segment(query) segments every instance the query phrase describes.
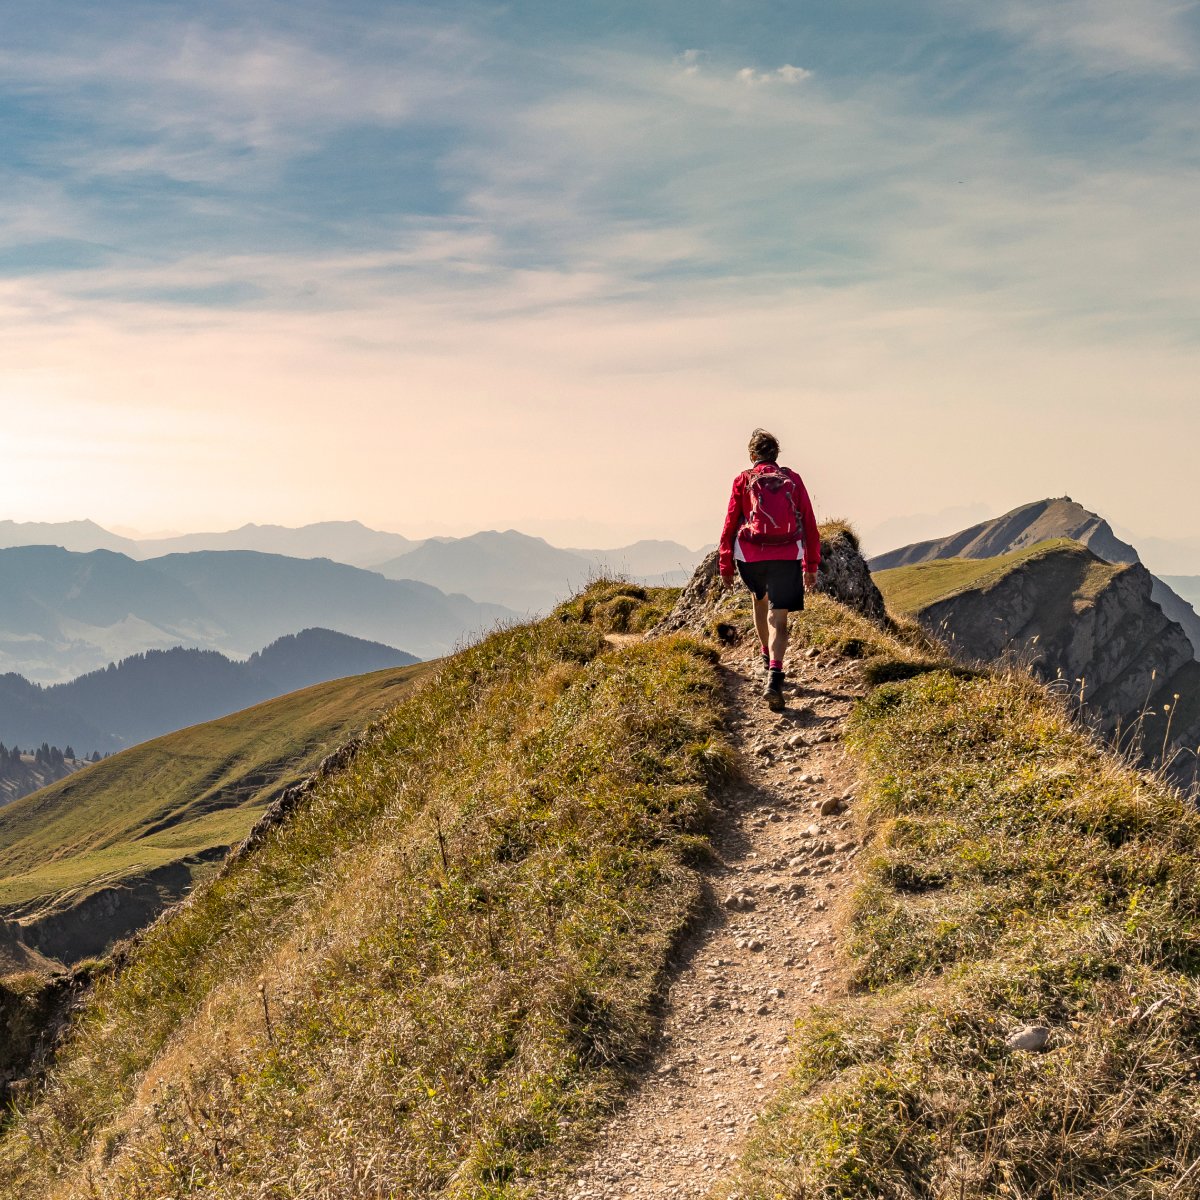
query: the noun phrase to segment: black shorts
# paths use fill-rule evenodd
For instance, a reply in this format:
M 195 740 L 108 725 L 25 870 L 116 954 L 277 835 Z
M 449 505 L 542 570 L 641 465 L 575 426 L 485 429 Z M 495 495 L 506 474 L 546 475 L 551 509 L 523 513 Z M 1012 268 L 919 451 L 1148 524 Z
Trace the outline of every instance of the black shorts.
M 804 606 L 803 566 L 801 560 L 771 560 L 755 562 L 748 562 L 737 560 L 736 566 L 743 581 L 758 600 L 768 596 L 771 608 L 792 611 L 802 610 Z

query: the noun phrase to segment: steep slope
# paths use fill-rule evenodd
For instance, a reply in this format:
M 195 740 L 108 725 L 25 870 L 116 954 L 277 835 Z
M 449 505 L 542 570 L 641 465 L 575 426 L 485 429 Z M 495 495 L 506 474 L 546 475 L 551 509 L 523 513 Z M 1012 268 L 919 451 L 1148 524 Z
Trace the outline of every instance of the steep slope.
M 944 558 L 983 559 L 1020 551 L 1045 541 L 1064 538 L 1083 544 L 1105 561 L 1118 564 L 1132 564 L 1141 562 L 1136 548 L 1117 537 L 1109 523 L 1066 497 L 1024 505 L 996 519 L 978 524 L 951 536 L 915 544 L 881 554 L 871 560 L 872 569 L 879 571 Z M 1193 647 L 1194 656 L 1200 659 L 1200 614 L 1163 579 L 1151 575 L 1152 597 L 1168 617 L 1183 628 Z
M 698 900 L 699 828 L 710 777 L 728 768 L 710 651 L 687 638 L 614 649 L 593 629 L 555 619 L 495 635 L 452 661 L 412 701 L 395 708 L 345 770 L 321 783 L 294 816 L 139 940 L 125 969 L 101 982 L 59 1053 L 58 1067 L 34 1109 L 11 1126 L 0 1148 L 0 1191 L 7 1197 L 66 1197 L 83 1188 L 124 1200 L 168 1192 L 184 1176 L 194 1196 L 263 1193 L 332 1197 L 502 1194 L 602 1105 L 650 1033 L 649 1009 L 662 960 Z M 92 1165 L 101 1142 L 107 1145 L 99 1174 Z
M 63 781 L 0 808 L 0 915 L 21 922 L 23 940 L 53 958 L 69 961 L 101 952 L 110 941 L 139 927 L 185 891 L 247 831 L 268 803 L 402 694 L 425 668 L 416 666 L 322 684 L 207 724 L 162 737 L 97 763 Z
M 1098 557 L 1113 563 L 1131 563 L 1139 561 L 1135 548 L 1117 538 L 1107 521 L 1065 497 L 1023 505 L 998 518 L 980 523 L 953 535 L 892 550 L 871 559 L 872 570 L 879 571 L 941 558 L 992 558 L 1051 540 L 1065 538 L 1089 547 Z
M 1200 742 L 1200 668 L 1187 635 L 1154 602 L 1151 576 L 1140 563 L 1112 565 L 1076 543 L 1059 539 L 995 558 L 936 560 L 874 573 L 892 611 L 915 617 L 966 661 L 994 662 L 1009 656 L 1029 659 L 1036 676 L 1060 686 L 1083 705 L 1105 733 L 1120 733 L 1125 744 L 1143 746 L 1152 762 L 1168 761 L 1178 781 L 1190 783 L 1196 774 L 1195 748 Z

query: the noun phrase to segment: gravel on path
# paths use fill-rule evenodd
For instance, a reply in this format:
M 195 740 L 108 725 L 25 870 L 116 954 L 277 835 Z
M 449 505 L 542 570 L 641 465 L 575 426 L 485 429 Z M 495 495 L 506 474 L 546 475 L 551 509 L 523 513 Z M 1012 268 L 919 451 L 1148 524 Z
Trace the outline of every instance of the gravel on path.
M 726 653 L 722 666 L 730 707 L 732 735 L 744 763 L 744 775 L 718 798 L 712 838 L 719 862 L 708 870 L 709 912 L 682 948 L 670 985 L 659 1045 L 652 1062 L 571 1175 L 549 1191 L 556 1200 L 613 1200 L 618 1197 L 704 1197 L 738 1158 L 749 1131 L 784 1078 L 794 1024 L 812 1004 L 836 998 L 843 988 L 835 918 L 852 882 L 857 845 L 848 812 L 854 801 L 852 770 L 840 741 L 849 711 L 864 689 L 855 663 L 829 655 L 800 655 L 789 674 L 787 710 L 772 714 L 761 697 L 762 677 L 758 653 L 739 648 Z

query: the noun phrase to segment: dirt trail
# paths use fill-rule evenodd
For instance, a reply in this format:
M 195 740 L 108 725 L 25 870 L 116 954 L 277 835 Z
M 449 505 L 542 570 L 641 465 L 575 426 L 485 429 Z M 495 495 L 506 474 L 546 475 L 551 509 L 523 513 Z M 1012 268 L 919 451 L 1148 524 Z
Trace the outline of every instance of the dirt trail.
M 797 658 L 790 664 L 787 711 L 771 714 L 761 697 L 762 677 L 759 656 L 742 648 L 727 653 L 722 667 L 732 712 L 733 735 L 746 763 L 745 780 L 728 788 L 715 818 L 713 840 L 721 862 L 707 873 L 713 912 L 684 946 L 670 989 L 659 1051 L 642 1080 L 602 1133 L 590 1155 L 554 1193 L 565 1200 L 607 1200 L 611 1197 L 703 1197 L 739 1156 L 744 1139 L 782 1079 L 788 1056 L 787 1040 L 795 1022 L 811 1004 L 837 996 L 841 987 L 833 917 L 852 880 L 851 863 L 858 850 L 847 811 L 853 801 L 851 771 L 840 741 L 847 715 L 862 689 L 856 664 L 830 656 Z

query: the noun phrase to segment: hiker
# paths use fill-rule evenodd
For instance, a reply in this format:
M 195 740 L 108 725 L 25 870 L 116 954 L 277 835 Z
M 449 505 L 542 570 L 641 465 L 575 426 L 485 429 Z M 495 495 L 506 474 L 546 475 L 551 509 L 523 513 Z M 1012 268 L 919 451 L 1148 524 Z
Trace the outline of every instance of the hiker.
M 784 660 L 789 640 L 788 623 L 789 612 L 803 608 L 805 590 L 814 588 L 821 551 L 819 532 L 807 490 L 797 472 L 778 466 L 779 444 L 773 435 L 759 427 L 752 434 L 748 446 L 752 467 L 735 478 L 719 546 L 719 570 L 723 586 L 732 584 L 735 567 L 754 598 L 754 619 L 760 640 L 765 681 L 764 696 L 773 712 L 784 710 Z

